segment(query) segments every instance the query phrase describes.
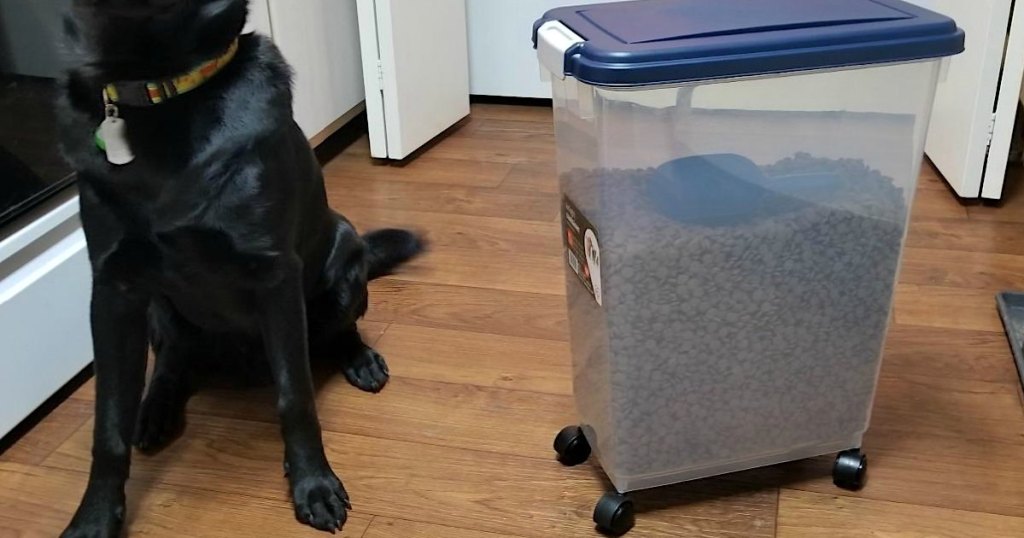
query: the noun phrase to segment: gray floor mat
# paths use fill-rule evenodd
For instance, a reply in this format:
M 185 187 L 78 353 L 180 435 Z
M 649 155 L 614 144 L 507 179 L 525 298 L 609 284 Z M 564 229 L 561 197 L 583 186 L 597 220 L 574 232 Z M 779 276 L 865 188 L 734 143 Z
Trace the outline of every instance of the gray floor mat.
M 1018 369 L 1022 384 L 1024 384 L 1024 293 L 1016 292 L 1004 292 L 997 296 L 998 307 Z

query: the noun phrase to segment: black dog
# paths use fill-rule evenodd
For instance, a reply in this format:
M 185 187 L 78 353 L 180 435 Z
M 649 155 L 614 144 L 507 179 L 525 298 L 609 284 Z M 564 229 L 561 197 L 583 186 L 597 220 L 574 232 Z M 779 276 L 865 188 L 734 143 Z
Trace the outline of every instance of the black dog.
M 241 34 L 247 15 L 246 0 L 75 0 L 66 27 L 72 53 L 79 54 L 67 76 L 62 114 L 63 152 L 78 172 L 83 219 L 94 276 L 91 312 L 95 354 L 96 410 L 92 469 L 84 498 L 64 537 L 118 536 L 125 517 L 124 486 L 129 473 L 131 445 L 151 451 L 172 440 L 184 424 L 184 411 L 198 372 L 215 366 L 263 363 L 275 385 L 285 447 L 285 463 L 298 520 L 324 531 L 342 527 L 349 498 L 325 457 L 315 405 L 309 349 L 330 352 L 353 385 L 376 393 L 387 383 L 388 371 L 383 359 L 360 340 L 355 323 L 367 309 L 367 280 L 383 275 L 421 252 L 421 241 L 409 231 L 385 230 L 360 237 L 348 221 L 328 208 L 322 174 L 304 135 L 293 120 L 289 67 L 269 39 Z M 157 362 L 144 400 L 147 343 L 152 343 Z M 101 123 L 116 127 L 96 134 Z

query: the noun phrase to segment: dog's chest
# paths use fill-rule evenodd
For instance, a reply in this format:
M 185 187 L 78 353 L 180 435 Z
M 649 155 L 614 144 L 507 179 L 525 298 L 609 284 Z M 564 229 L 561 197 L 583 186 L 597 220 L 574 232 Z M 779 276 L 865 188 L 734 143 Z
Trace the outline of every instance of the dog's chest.
M 93 242 L 96 251 L 94 262 L 107 277 L 147 290 L 170 300 L 186 318 L 198 325 L 213 329 L 236 329 L 251 325 L 250 316 L 259 292 L 278 279 L 280 257 L 272 247 L 271 237 L 257 226 L 221 213 L 235 211 L 228 205 L 202 212 L 180 210 L 171 205 L 153 204 L 135 215 L 118 215 L 108 211 L 87 222 L 87 226 L 116 232 L 102 234 L 102 239 Z
M 252 325 L 251 315 L 260 291 L 277 278 L 277 259 L 273 254 L 242 251 L 223 231 L 199 228 L 187 228 L 155 233 L 147 238 L 127 239 L 119 244 L 118 253 L 126 263 L 124 270 L 156 293 L 169 299 L 185 317 L 197 325 L 212 329 L 240 329 Z

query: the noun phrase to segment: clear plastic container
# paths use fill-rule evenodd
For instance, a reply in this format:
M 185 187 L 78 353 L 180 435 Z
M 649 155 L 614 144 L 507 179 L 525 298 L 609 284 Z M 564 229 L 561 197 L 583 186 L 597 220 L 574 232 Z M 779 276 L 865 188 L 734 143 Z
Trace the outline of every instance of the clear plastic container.
M 868 424 L 903 246 L 941 60 L 929 60 L 631 89 L 590 86 L 570 76 L 553 80 L 559 171 L 564 199 L 567 281 L 576 401 L 586 436 L 616 489 L 627 492 L 859 447 Z
M 901 0 L 646 0 L 553 9 L 534 24 L 534 41 L 543 71 L 552 77 L 560 177 L 575 390 L 584 435 L 617 490 L 626 492 L 841 451 L 833 477 L 838 486 L 856 489 L 862 485 L 866 459 L 858 451 L 868 424 L 904 241 L 942 59 L 963 52 L 964 34 L 951 19 Z M 561 461 L 572 464 L 584 456 L 576 427 L 569 427 L 555 440 Z M 599 527 L 620 532 L 631 520 L 614 521 L 624 497 L 613 497 L 594 511 Z

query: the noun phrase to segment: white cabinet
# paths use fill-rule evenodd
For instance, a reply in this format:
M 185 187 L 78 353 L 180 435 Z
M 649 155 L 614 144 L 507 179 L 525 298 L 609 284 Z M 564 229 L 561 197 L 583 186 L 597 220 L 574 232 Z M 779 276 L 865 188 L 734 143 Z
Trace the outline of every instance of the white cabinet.
M 926 148 L 928 155 L 956 193 L 961 197 L 995 199 L 1001 198 L 1024 69 L 1024 9 L 1010 0 L 978 0 L 970 2 L 959 0 L 908 0 L 912 3 L 943 13 L 955 19 L 966 32 L 966 52 L 951 59 L 949 68 L 937 90 L 935 107 Z
M 250 17 L 247 31 L 256 31 L 272 38 L 294 70 L 294 114 L 297 122 L 311 141 L 316 145 L 363 109 L 364 98 L 363 81 L 356 0 L 250 0 Z
M 0 370 L 0 436 L 5 435 L 93 360 L 89 318 L 91 275 L 84 235 L 78 221 L 78 197 L 61 203 L 10 236 L 0 239 Z
M 398 160 L 405 158 L 470 113 L 465 0 L 358 0 L 367 113 L 372 156 Z

